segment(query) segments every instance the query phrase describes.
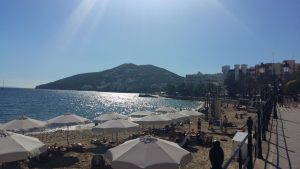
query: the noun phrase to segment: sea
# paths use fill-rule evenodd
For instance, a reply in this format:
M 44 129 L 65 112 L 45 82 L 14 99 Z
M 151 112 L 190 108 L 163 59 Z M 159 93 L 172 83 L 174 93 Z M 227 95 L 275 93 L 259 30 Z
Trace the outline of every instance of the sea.
M 139 93 L 118 93 L 106 92 L 84 91 L 60 90 L 25 89 L 23 88 L 0 88 L 0 123 L 4 123 L 17 118 L 23 115 L 36 119 L 43 120 L 47 120 L 66 113 L 73 113 L 89 119 L 92 119 L 104 113 L 115 112 L 123 114 L 128 114 L 132 112 L 146 110 L 153 111 L 158 108 L 163 107 L 186 108 L 196 108 L 200 105 L 200 101 L 180 100 L 172 99 L 160 97 L 158 98 L 138 97 Z

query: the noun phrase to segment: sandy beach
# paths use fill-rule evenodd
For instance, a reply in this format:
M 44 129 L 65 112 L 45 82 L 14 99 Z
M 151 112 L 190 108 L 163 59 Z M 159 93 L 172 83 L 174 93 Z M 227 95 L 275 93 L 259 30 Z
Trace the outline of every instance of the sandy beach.
M 91 159 L 94 154 L 104 154 L 110 148 L 117 145 L 116 143 L 107 145 L 98 145 L 91 144 L 91 139 L 101 139 L 105 137 L 109 140 L 111 140 L 111 133 L 94 133 L 90 130 L 74 130 L 68 132 L 69 140 L 70 144 L 75 143 L 80 143 L 84 145 L 87 150 L 80 152 L 73 151 L 65 152 L 60 155 L 53 155 L 49 157 L 46 161 L 28 160 L 22 163 L 21 168 L 27 169 L 28 168 L 91 168 Z M 245 116 L 241 119 L 235 117 L 235 108 L 230 104 L 229 107 L 225 109 L 225 113 L 228 118 L 228 122 L 232 123 L 233 127 L 229 127 L 226 133 L 220 130 L 220 127 L 214 125 L 214 131 L 208 130 L 208 122 L 202 120 L 202 130 L 208 135 L 213 136 L 213 140 L 219 140 L 224 151 L 225 155 L 225 160 L 231 156 L 232 150 L 232 141 L 231 139 L 236 131 L 242 129 L 240 128 L 244 126 L 248 116 L 255 116 L 255 113 L 247 113 L 245 110 Z M 206 147 L 202 145 L 198 145 L 195 141 L 191 140 L 190 145 L 185 149 L 192 153 L 193 159 L 190 163 L 183 167 L 183 169 L 188 169 L 209 168 L 211 167 L 208 155 L 209 153 L 210 147 Z M 30 135 L 38 138 L 48 146 L 52 146 L 55 142 L 58 146 L 67 146 L 67 131 L 56 131 L 49 133 L 32 134 Z M 129 139 L 129 133 L 119 133 L 119 141 L 123 142 Z M 197 118 L 193 118 L 191 121 L 191 130 L 197 131 Z M 189 125 L 186 124 L 182 127 L 175 130 L 183 132 L 189 130 Z M 237 163 L 233 163 L 229 168 L 237 168 Z M 106 168 L 111 168 L 108 161 L 106 161 Z M 158 136 L 164 139 L 168 139 L 168 136 Z M 114 139 L 115 141 L 115 134 Z

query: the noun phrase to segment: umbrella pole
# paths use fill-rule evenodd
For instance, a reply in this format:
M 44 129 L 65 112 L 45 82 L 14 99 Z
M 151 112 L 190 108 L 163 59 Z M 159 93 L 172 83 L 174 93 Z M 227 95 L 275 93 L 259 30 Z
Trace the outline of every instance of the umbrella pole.
M 118 132 L 116 132 L 116 142 L 118 145 Z
M 67 145 L 69 145 L 68 135 L 69 131 L 69 126 L 67 124 Z

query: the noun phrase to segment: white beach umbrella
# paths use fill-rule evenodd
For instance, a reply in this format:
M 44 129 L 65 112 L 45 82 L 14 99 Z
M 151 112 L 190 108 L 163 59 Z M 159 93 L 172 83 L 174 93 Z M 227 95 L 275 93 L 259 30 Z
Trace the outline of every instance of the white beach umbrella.
M 110 113 L 106 113 L 94 118 L 94 122 L 102 123 L 103 122 L 115 119 L 128 119 L 128 117 L 124 115 L 114 112 Z
M 83 117 L 73 114 L 66 113 L 68 114 L 61 115 L 56 117 L 49 120 L 48 119 L 48 124 L 63 125 L 67 125 L 67 143 L 69 144 L 68 136 L 69 126 L 70 124 L 74 124 L 83 123 L 88 121 L 90 120 Z
M 178 113 L 183 114 L 188 116 L 191 117 L 197 117 L 206 116 L 202 113 L 197 111 L 191 110 L 183 110 Z
M 56 124 L 60 125 L 64 124 L 65 125 L 74 124 L 83 123 L 89 121 L 89 119 L 73 114 L 67 113 L 66 114 L 55 117 L 49 120 L 48 119 L 48 124 Z
M 94 127 L 93 127 L 92 131 L 107 132 L 118 132 L 126 130 L 138 129 L 139 125 L 139 124 L 126 120 L 120 119 L 116 120 L 110 120 L 100 124 Z
M 0 153 L 0 163 L 3 163 L 15 161 L 27 159 L 29 157 L 34 157 L 46 151 L 48 149 L 47 148 L 44 143 L 40 142 L 39 139 L 33 137 L 25 136 L 20 134 L 9 132 L 3 131 L 5 130 L 0 130 L 0 146 L 1 144 Z
M 172 107 L 162 107 L 155 110 L 157 112 L 164 113 L 177 112 L 178 110 Z
M 4 124 L 3 123 L 2 129 L 6 130 L 21 131 L 25 131 L 36 128 L 41 128 L 45 127 L 47 123 L 43 121 L 33 119 L 25 116 L 22 116 L 16 119 L 11 121 Z
M 110 120 L 100 124 L 92 128 L 92 131 L 97 132 L 116 132 L 118 135 L 118 132 L 129 131 L 133 130 L 137 130 L 139 126 L 139 124 L 132 122 L 128 120 L 120 119 L 116 119 L 118 120 Z M 117 138 L 118 140 L 118 136 L 116 136 Z
M 135 121 L 136 123 L 144 125 L 156 125 L 165 124 L 171 122 L 171 119 L 162 115 L 160 115 L 154 114 L 156 115 L 152 115 L 146 116 L 142 118 L 137 121 Z
M 161 115 L 164 116 L 172 120 L 173 121 L 177 121 L 184 120 L 189 118 L 189 116 L 182 114 L 178 112 L 174 112 L 176 113 L 169 113 Z
M 168 141 L 149 136 L 145 136 L 137 139 L 127 141 L 119 146 L 112 148 L 107 151 L 106 156 L 109 160 L 111 162 L 112 168 L 117 169 L 178 169 L 191 161 L 192 157 L 191 153 L 187 151 L 182 148 L 177 144 L 173 142 Z
M 147 111 L 138 111 L 134 112 L 128 115 L 128 116 L 133 117 L 144 117 L 150 115 L 155 114 L 155 112 Z

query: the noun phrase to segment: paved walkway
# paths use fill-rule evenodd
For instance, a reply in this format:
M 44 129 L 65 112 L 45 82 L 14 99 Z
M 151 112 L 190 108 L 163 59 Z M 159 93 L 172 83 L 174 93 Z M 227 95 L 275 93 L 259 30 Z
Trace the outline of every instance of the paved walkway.
M 275 168 L 288 169 L 300 169 L 300 108 L 286 108 L 278 107 L 278 120 L 271 120 L 269 128 L 270 132 L 267 132 L 267 141 L 263 141 L 263 154 L 264 160 L 257 159 L 255 162 L 255 169 L 271 169 Z

